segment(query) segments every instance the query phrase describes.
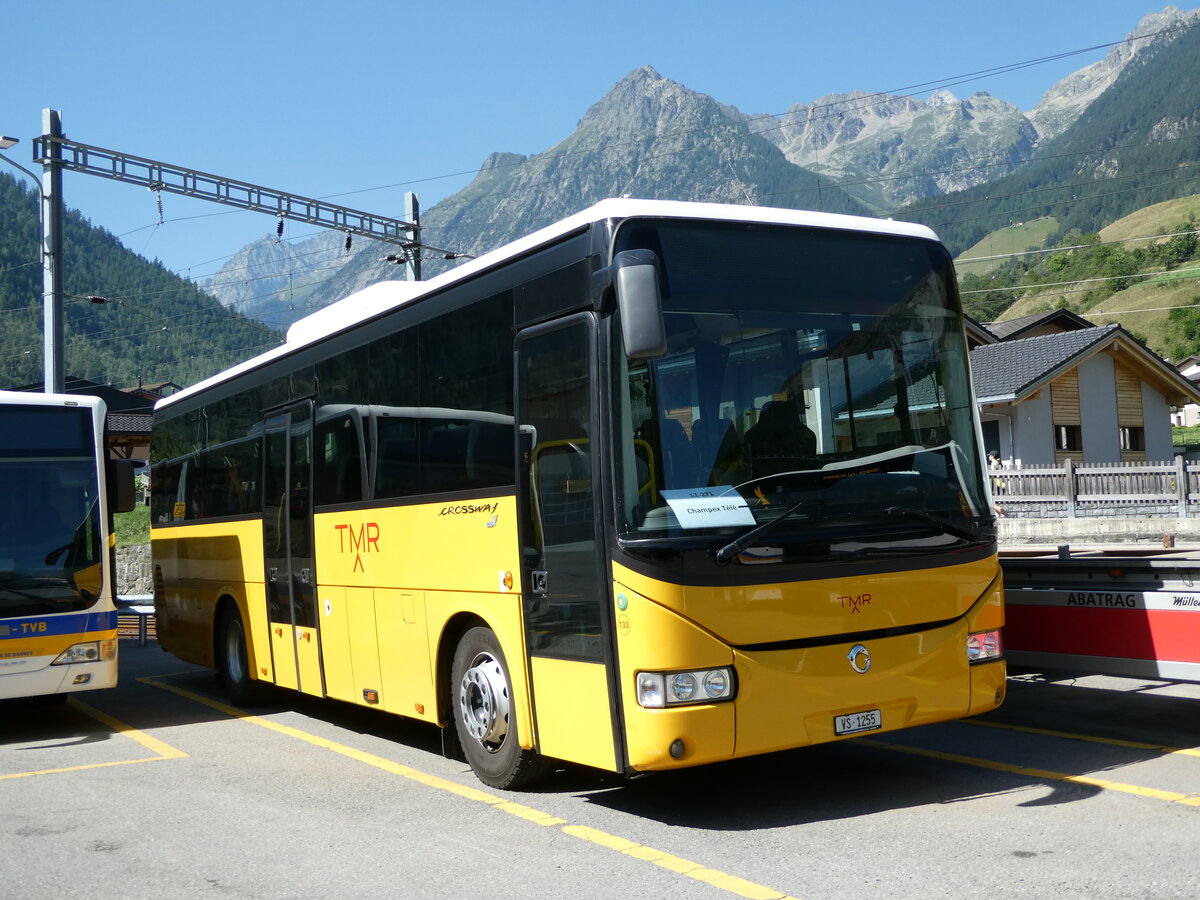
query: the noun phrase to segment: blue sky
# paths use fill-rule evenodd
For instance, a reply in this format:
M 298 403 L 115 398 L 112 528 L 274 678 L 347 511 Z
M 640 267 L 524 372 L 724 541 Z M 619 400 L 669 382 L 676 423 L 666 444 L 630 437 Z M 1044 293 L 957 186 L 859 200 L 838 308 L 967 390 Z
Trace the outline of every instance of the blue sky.
M 567 137 L 587 109 L 627 73 L 642 65 L 744 112 L 774 114 L 832 92 L 893 90 L 1121 40 L 1145 14 L 1163 9 L 1150 0 L 1017 0 L 979 5 L 953 0 L 887 0 L 692 2 L 673 0 L 413 4 L 364 0 L 188 3 L 136 0 L 103 3 L 62 0 L 55 4 L 5 4 L 3 16 L 6 71 L 0 102 L 0 133 L 22 139 L 7 155 L 32 170 L 30 140 L 41 132 L 41 109 L 58 108 L 69 139 L 401 218 L 404 190 L 417 190 L 426 209 L 467 183 L 489 152 L 538 153 Z M 163 193 L 163 225 L 150 191 L 69 172 L 64 177 L 65 202 L 139 252 L 195 279 L 210 275 L 245 243 L 275 230 L 275 220 Z M 1104 56 L 1104 49 L 953 86 L 959 97 L 982 90 L 1029 110 L 1056 80 Z M 311 227 L 288 222 L 285 235 L 293 240 L 315 233 Z

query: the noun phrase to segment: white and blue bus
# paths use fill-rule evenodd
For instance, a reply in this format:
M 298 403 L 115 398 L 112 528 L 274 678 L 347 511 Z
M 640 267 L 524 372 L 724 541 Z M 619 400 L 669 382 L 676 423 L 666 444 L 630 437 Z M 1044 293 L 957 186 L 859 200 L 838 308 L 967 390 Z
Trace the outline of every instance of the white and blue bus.
M 106 463 L 104 402 L 94 397 L 0 391 L 0 699 L 46 696 L 111 687 L 117 682 L 117 616 L 114 579 L 115 542 L 111 513 L 133 508 L 132 464 Z

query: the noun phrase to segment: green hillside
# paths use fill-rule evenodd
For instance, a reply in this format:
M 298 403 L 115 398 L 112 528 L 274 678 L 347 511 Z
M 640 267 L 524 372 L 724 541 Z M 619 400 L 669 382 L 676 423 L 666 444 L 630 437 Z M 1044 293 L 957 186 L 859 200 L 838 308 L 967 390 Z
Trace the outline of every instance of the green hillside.
M 122 387 L 168 380 L 185 386 L 279 343 L 281 335 L 265 326 L 231 311 L 184 279 L 126 249 L 111 233 L 93 226 L 77 212 L 68 211 L 64 224 L 64 262 L 65 374 Z M 43 374 L 43 316 L 38 197 L 7 174 L 0 173 L 0 334 L 0 388 L 40 382 Z M 104 297 L 103 304 L 88 298 Z
M 1194 231 L 1200 218 L 1200 194 L 1138 209 L 1097 233 L 1068 232 L 1061 244 L 1075 249 L 1009 259 L 989 273 L 960 272 L 960 286 L 966 311 L 982 321 L 1002 321 L 1065 307 L 1098 324 L 1120 323 L 1125 329 L 1142 338 L 1154 351 L 1168 359 L 1179 359 L 1200 351 L 1200 244 Z M 1135 238 L 1169 235 L 1144 242 Z
M 982 275 L 997 269 L 1005 262 L 1005 258 L 1025 250 L 1044 248 L 1049 237 L 1058 233 L 1059 226 L 1057 220 L 1052 217 L 1044 217 L 1028 222 L 1023 222 L 992 232 L 963 252 L 955 262 L 956 271 L 961 275 L 966 274 Z
M 1185 222 L 1190 219 L 1200 219 L 1200 194 L 1194 194 L 1145 207 L 1135 211 L 1100 230 L 1099 234 L 1102 241 L 1121 241 L 1164 233 L 1161 228 L 1172 222 Z

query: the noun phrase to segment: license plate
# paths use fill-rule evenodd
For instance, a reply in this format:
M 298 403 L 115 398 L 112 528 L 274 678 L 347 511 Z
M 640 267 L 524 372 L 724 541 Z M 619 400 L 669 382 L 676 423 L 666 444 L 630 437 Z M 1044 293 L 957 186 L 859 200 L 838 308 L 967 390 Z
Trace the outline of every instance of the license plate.
M 836 735 L 845 735 L 881 729 L 882 723 L 880 709 L 874 709 L 835 717 L 834 723 Z

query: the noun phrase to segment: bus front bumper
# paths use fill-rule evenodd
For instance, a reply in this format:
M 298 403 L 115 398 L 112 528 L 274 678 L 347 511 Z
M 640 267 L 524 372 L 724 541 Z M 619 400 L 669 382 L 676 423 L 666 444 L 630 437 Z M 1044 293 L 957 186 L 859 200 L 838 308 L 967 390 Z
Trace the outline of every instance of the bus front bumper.
M 626 728 L 630 768 L 634 771 L 663 770 L 776 751 L 959 718 L 994 709 L 1004 699 L 1005 660 L 969 663 L 966 652 L 968 629 L 965 619 L 946 626 L 906 635 L 804 648 L 763 651 L 732 650 L 732 662 L 738 679 L 737 697 L 731 702 L 661 709 L 644 709 L 626 704 Z

